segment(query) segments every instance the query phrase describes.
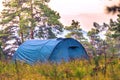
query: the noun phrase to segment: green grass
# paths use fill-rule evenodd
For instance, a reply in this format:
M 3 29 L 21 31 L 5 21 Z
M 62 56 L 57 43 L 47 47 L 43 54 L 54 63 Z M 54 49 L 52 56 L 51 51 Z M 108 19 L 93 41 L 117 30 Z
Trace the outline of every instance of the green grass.
M 17 67 L 16 69 L 16 65 L 12 63 L 8 63 L 3 61 L 0 62 L 0 80 L 120 80 L 120 75 L 119 77 L 120 71 L 120 60 L 117 58 L 110 60 L 111 59 L 107 59 L 107 65 L 106 72 L 105 74 L 104 58 L 102 57 L 99 62 L 99 66 L 96 67 L 94 59 L 90 59 L 92 60 L 90 62 L 86 60 L 77 60 L 69 62 L 63 62 L 60 64 L 55 64 L 47 63 L 41 64 L 43 63 L 33 65 L 29 65 L 24 63 L 18 62 L 17 63 Z

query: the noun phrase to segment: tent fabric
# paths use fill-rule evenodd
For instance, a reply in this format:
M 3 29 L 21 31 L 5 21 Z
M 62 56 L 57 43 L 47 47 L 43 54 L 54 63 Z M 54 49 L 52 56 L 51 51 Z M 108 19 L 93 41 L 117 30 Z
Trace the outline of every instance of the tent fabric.
M 16 52 L 15 52 L 13 56 L 13 60 L 18 60 L 23 61 L 27 63 L 32 64 L 38 62 L 45 62 L 49 61 L 56 62 L 61 62 L 62 60 L 66 61 L 70 61 L 68 60 L 78 58 L 83 58 L 88 59 L 88 56 L 83 46 L 76 40 L 72 38 L 58 38 L 56 39 L 40 40 L 28 40 L 19 46 L 19 47 Z

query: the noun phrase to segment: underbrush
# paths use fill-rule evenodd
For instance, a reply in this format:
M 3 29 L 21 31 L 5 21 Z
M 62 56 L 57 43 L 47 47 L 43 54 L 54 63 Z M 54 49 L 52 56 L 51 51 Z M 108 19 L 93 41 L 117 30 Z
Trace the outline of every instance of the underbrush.
M 13 63 L 2 61 L 0 63 L 0 80 L 120 80 L 120 75 L 119 77 L 120 71 L 120 60 L 117 58 L 112 59 L 107 59 L 106 66 L 106 70 L 105 67 L 105 63 L 104 58 L 100 58 L 99 64 L 100 65 L 96 66 L 94 59 L 89 60 L 91 61 L 83 60 L 76 60 L 68 62 L 63 62 L 59 64 L 46 63 L 42 63 L 31 65 L 29 65 L 25 63 L 17 62 L 17 65 Z

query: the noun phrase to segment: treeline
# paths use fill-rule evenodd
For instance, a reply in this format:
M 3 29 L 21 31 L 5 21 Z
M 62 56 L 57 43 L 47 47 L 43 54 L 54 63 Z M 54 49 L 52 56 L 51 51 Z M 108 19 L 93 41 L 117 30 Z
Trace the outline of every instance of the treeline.
M 109 24 L 103 23 L 104 24 L 99 24 L 96 22 L 93 23 L 94 28 L 93 28 L 88 32 L 83 31 L 80 25 L 80 22 L 73 19 L 71 25 L 67 26 L 61 25 L 63 24 L 59 21 L 60 17 L 59 13 L 53 10 L 48 6 L 49 0 L 10 0 L 8 1 L 4 0 L 3 3 L 4 8 L 2 12 L 1 13 L 1 19 L 0 23 L 2 28 L 1 27 L 0 34 L 0 46 L 1 46 L 0 50 L 0 54 L 1 56 L 4 52 L 4 55 L 12 56 L 15 50 L 17 49 L 20 44 L 29 39 L 47 39 L 60 37 L 57 35 L 62 35 L 62 34 L 64 31 L 69 32 L 63 37 L 71 37 L 76 39 L 82 43 L 85 47 L 87 51 L 90 56 L 102 55 L 105 53 L 110 56 L 119 55 L 120 51 L 120 16 L 118 13 L 118 18 L 114 21 L 111 19 Z M 105 32 L 105 39 L 102 39 L 100 36 L 101 32 L 102 33 Z M 113 10 L 109 7 L 107 7 L 107 10 L 110 11 L 110 8 L 112 12 Z M 87 38 L 83 35 L 86 33 L 88 37 L 89 38 Z

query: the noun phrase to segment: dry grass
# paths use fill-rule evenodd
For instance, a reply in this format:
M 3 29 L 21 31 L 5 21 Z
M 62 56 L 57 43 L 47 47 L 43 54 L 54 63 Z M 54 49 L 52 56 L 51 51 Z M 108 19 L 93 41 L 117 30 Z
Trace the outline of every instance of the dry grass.
M 91 62 L 84 60 L 77 60 L 69 62 L 63 62 L 60 64 L 52 64 L 48 63 L 40 64 L 31 65 L 33 66 L 23 63 L 17 62 L 17 68 L 16 70 L 16 65 L 12 63 L 0 62 L 0 80 L 120 80 L 120 75 L 119 77 L 120 71 L 120 62 L 117 58 L 110 61 L 111 60 L 107 60 L 107 65 L 106 72 L 105 74 L 104 67 L 104 58 L 101 58 L 99 62 L 99 66 L 98 67 L 94 67 L 96 66 L 94 61 L 92 58 Z

